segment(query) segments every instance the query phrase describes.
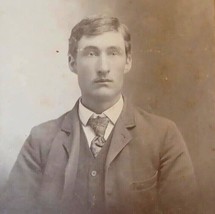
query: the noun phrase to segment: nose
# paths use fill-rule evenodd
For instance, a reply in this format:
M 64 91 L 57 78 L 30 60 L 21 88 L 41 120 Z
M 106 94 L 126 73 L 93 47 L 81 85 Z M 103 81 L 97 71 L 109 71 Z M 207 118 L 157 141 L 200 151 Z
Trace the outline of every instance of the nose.
M 104 54 L 101 54 L 99 58 L 98 67 L 98 73 L 101 74 L 105 74 L 110 72 L 108 57 Z

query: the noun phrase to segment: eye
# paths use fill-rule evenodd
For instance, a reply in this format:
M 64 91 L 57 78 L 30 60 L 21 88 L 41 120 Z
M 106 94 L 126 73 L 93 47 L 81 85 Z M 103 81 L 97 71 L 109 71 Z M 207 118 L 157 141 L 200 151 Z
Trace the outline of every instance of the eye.
M 98 51 L 93 49 L 94 48 L 87 48 L 83 50 L 82 55 L 86 57 L 91 57 L 98 56 L 99 52 Z
M 120 49 L 119 51 L 117 48 L 110 48 L 108 51 L 108 55 L 111 56 L 117 56 L 121 55 Z
M 92 51 L 88 53 L 88 56 L 95 56 L 96 55 L 95 52 Z

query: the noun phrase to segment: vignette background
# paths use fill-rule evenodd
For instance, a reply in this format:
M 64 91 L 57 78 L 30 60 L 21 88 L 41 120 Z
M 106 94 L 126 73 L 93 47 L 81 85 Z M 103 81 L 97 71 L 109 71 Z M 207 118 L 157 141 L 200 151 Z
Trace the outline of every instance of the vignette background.
M 127 75 L 125 93 L 138 105 L 150 112 L 167 117 L 176 122 L 186 141 L 194 164 L 205 207 L 205 213 L 214 213 L 215 209 L 214 201 L 215 195 L 215 115 L 215 78 L 214 71 L 215 67 L 214 36 L 214 0 L 150 0 L 134 1 L 128 0 L 120 1 L 108 0 L 49 0 L 43 1 L 21 0 L 17 1 L 7 0 L 0 0 L 1 5 L 0 12 L 0 117 L 0 192 L 3 187 L 24 141 L 28 135 L 32 127 L 40 123 L 57 117 L 71 109 L 80 95 L 77 82 L 76 76 L 70 72 L 67 63 L 67 56 L 68 40 L 71 28 L 85 16 L 97 13 L 101 14 L 105 13 L 116 16 L 129 27 L 132 37 L 133 66 L 131 72 Z

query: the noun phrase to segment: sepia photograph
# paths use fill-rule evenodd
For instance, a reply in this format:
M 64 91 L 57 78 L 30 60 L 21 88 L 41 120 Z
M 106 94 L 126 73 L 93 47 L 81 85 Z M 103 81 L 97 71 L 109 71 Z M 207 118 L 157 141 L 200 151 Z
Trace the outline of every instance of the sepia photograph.
M 134 1 L 128 0 L 121 1 L 93 0 L 61 0 L 32 1 L 22 0 L 15 2 L 11 0 L 1 0 L 0 17 L 1 32 L 0 37 L 0 208 L 0 214 L 215 214 L 215 79 L 214 71 L 215 67 L 215 1 L 185 0 L 149 0 Z

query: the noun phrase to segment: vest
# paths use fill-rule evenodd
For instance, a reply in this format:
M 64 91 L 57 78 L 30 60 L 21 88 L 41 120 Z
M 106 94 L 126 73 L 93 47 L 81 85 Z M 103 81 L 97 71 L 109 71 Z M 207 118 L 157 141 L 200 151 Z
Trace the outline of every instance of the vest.
M 107 140 L 105 144 L 95 159 L 90 149 L 84 132 L 81 125 L 80 131 L 81 129 L 80 138 L 80 144 L 79 157 L 77 173 L 73 195 L 73 199 L 71 202 L 71 206 L 72 214 L 105 214 L 105 200 L 104 189 L 105 171 L 105 167 L 106 159 L 110 144 L 111 143 L 112 133 L 110 135 Z

